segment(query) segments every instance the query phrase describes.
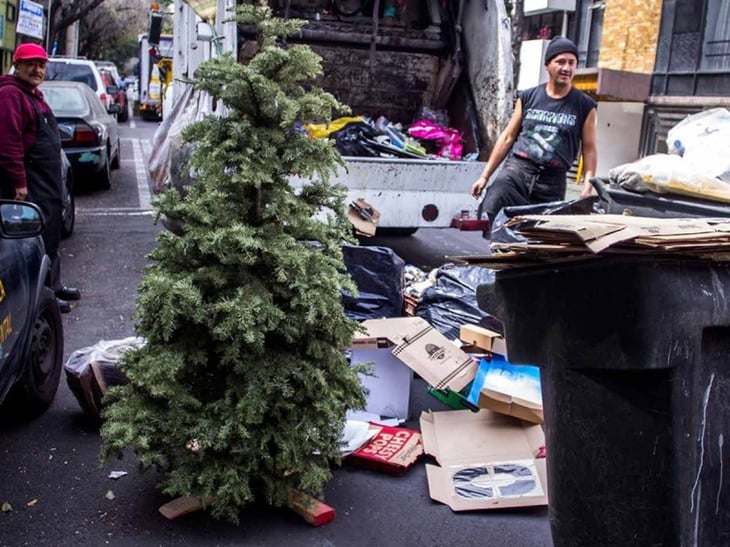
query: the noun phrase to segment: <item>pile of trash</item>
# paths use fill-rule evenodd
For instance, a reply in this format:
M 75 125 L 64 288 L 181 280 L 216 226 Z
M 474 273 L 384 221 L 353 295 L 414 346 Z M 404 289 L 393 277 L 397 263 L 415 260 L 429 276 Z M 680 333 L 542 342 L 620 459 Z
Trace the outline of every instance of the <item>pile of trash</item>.
M 406 128 L 400 123 L 394 123 L 382 116 L 374 120 L 364 116 L 338 118 L 327 124 L 307 124 L 302 127 L 312 138 L 327 138 L 333 141 L 339 152 L 344 156 L 409 158 L 414 159 L 444 159 L 457 161 L 463 158 L 463 143 L 461 135 L 458 130 L 448 127 L 448 119 L 445 114 L 422 107 L 416 121 Z
M 612 184 L 626 190 L 639 193 L 667 193 L 722 202 L 730 203 L 730 111 L 724 108 L 715 108 L 688 116 L 668 131 L 667 139 L 668 153 L 650 155 L 633 162 L 617 166 L 609 171 L 609 178 Z
M 397 476 L 405 474 L 427 454 L 439 464 L 426 464 L 428 488 L 431 497 L 456 511 L 547 505 L 546 472 L 540 376 L 537 367 L 509 364 L 503 335 L 479 325 L 488 315 L 476 305 L 476 286 L 493 281 L 493 272 L 485 268 L 449 264 L 427 273 L 407 264 L 389 248 L 348 246 L 343 249 L 346 265 L 358 287 L 359 295 L 343 294 L 346 314 L 359 320 L 362 328 L 356 333 L 350 347 L 343 350 L 353 366 L 366 364 L 370 372 L 359 376 L 368 393 L 365 409 L 349 411 L 341 438 L 341 452 L 345 464 Z M 101 422 L 103 399 L 108 387 L 127 383 L 120 366 L 124 352 L 143 346 L 144 340 L 132 337 L 121 340 L 102 341 L 72 353 L 65 365 L 67 382 L 85 414 L 96 422 Z M 410 402 L 416 375 L 424 380 L 427 392 L 447 410 L 422 412 L 414 417 Z M 404 293 L 417 299 L 414 315 L 403 314 Z

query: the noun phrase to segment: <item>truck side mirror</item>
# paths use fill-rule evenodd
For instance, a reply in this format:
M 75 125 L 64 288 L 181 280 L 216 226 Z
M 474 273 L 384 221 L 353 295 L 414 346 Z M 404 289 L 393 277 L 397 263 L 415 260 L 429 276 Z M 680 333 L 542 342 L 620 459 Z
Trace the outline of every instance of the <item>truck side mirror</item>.
M 196 39 L 199 41 L 209 42 L 213 40 L 214 33 L 212 26 L 208 23 L 204 21 L 200 21 L 196 23 Z

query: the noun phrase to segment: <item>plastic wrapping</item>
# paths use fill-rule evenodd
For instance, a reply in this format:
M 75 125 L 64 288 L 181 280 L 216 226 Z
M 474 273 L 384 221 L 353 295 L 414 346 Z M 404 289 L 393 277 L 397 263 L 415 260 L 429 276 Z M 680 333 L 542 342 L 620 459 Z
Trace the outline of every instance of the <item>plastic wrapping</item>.
M 181 192 L 191 181 L 186 165 L 192 151 L 192 144 L 182 142 L 182 133 L 185 127 L 198 118 L 201 113 L 199 106 L 201 94 L 190 85 L 185 90 L 173 109 L 159 126 L 152 139 L 152 151 L 149 162 L 149 170 L 154 192 L 158 194 L 173 186 Z
M 397 317 L 402 316 L 403 302 L 405 261 L 387 247 L 369 246 L 344 245 L 343 249 L 344 261 L 347 269 L 358 289 L 359 294 L 357 298 L 347 292 L 343 292 L 343 300 L 346 314 L 349 318 L 357 320 Z
M 375 157 L 380 155 L 379 151 L 368 141 L 377 135 L 377 131 L 369 125 L 363 121 L 349 123 L 340 129 L 331 133 L 330 137 L 335 143 L 337 149 L 343 156 L 352 156 Z
M 462 138 L 459 132 L 455 129 L 442 126 L 426 119 L 420 119 L 413 123 L 408 129 L 408 133 L 413 137 L 423 140 L 436 142 L 439 147 L 438 155 L 447 159 L 454 160 L 460 160 L 463 154 L 463 149 Z
M 725 202 L 730 202 L 730 184 L 719 179 L 703 174 L 694 164 L 683 157 L 671 154 L 654 154 L 633 162 L 617 166 L 609 171 L 609 179 L 618 183 L 621 187 L 638 192 L 653 191 L 659 193 L 669 193 Z
M 461 325 L 468 324 L 477 324 L 488 327 L 501 333 L 501 327 L 494 317 L 479 307 L 476 296 L 477 286 L 494 283 L 495 271 L 481 266 L 445 264 L 436 271 L 436 283 L 424 291 L 416 308 L 416 315 L 426 320 L 438 331 L 449 339 L 458 339 Z
M 119 363 L 122 353 L 130 349 L 141 347 L 144 343 L 144 339 L 137 337 L 130 337 L 120 340 L 100 341 L 94 345 L 74 351 L 68 358 L 64 366 L 68 385 L 86 415 L 97 421 L 101 419 L 102 398 L 107 388 L 114 385 L 121 385 L 126 383 L 127 379 L 120 370 Z
M 730 182 L 730 111 L 724 108 L 714 108 L 689 115 L 668 131 L 667 142 L 670 153 L 682 156 L 689 164 L 696 175 L 705 177 L 718 178 L 726 182 Z

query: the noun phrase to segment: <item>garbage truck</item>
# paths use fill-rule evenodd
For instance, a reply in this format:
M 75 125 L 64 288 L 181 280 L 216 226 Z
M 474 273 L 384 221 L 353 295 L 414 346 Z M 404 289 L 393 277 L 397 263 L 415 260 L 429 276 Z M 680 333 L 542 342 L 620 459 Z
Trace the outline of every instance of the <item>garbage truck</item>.
M 161 35 L 157 44 L 150 43 L 147 33 L 139 36 L 139 91 L 135 109 L 144 120 L 163 120 L 163 102 L 173 75 L 172 59 L 173 49 L 173 35 Z
M 368 210 L 379 212 L 377 231 L 405 235 L 426 227 L 450 227 L 456 220 L 476 220 L 471 224 L 460 222 L 456 226 L 487 227 L 477 216 L 477 202 L 470 194 L 471 185 L 482 172 L 484 159 L 512 113 L 513 99 L 510 26 L 504 2 L 470 3 L 457 0 L 406 0 L 375 2 L 377 13 L 369 0 L 296 0 L 268 0 L 275 15 L 308 20 L 299 35 L 287 38 L 288 43 L 305 43 L 322 57 L 324 76 L 316 83 L 352 109 L 350 115 L 383 122 L 405 134 L 413 121 L 429 119 L 461 136 L 461 157 L 451 158 L 386 151 L 368 157 L 344 155 L 345 163 L 333 181 L 348 188 L 348 204 L 366 202 Z M 255 36 L 242 27 L 226 21 L 231 15 L 224 1 L 195 3 L 175 0 L 174 40 L 192 45 L 173 52 L 173 86 L 180 85 L 174 97 L 182 97 L 184 79 L 192 76 L 199 63 L 222 52 L 231 52 L 243 63 L 255 48 Z

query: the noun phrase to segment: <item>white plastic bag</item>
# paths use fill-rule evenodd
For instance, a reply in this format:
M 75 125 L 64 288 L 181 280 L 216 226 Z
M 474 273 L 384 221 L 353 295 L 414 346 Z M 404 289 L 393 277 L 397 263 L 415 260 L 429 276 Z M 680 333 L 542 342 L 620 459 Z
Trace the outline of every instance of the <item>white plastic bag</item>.
M 698 171 L 694 165 L 683 157 L 676 155 L 654 154 L 629 163 L 618 166 L 609 171 L 609 178 L 623 187 L 633 191 L 642 192 L 649 190 L 660 193 L 671 193 L 730 203 L 730 184 L 719 179 L 705 175 Z
M 668 131 L 667 144 L 670 154 L 676 154 L 683 157 L 699 175 L 718 178 L 730 183 L 730 111 L 724 108 L 715 108 L 688 116 Z
M 99 341 L 95 345 L 74 351 L 68 358 L 64 366 L 68 385 L 86 415 L 97 421 L 101 419 L 102 398 L 108 386 L 125 384 L 127 380 L 120 368 L 119 363 L 122 354 L 129 349 L 138 348 L 144 346 L 144 339 L 137 337 L 130 337 L 119 340 Z

